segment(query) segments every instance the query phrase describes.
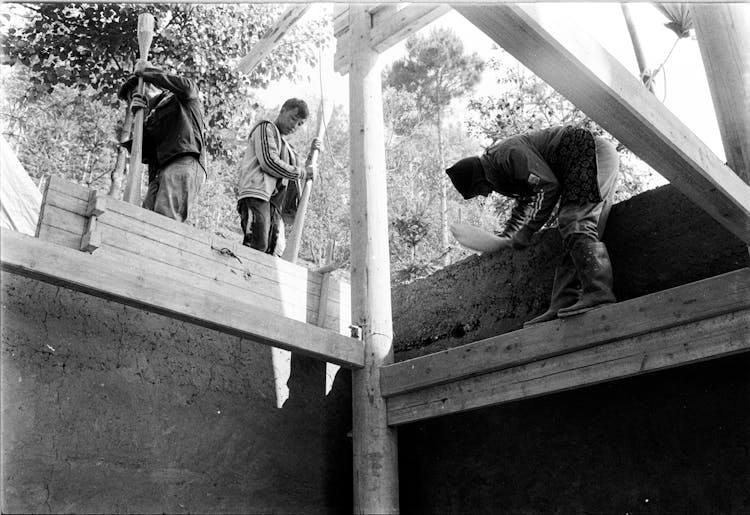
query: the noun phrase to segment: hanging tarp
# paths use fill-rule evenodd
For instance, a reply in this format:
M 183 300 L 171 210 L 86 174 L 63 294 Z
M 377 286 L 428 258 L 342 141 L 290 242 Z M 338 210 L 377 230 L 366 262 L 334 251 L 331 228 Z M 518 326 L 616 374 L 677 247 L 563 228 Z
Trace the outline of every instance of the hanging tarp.
M 4 137 L 0 133 L 0 228 L 13 230 L 31 235 L 35 235 L 42 197 L 37 187 L 29 176 Z
M 664 25 L 677 34 L 678 38 L 684 38 L 690 35 L 689 31 L 693 28 L 692 18 L 689 5 L 684 3 L 655 3 L 655 7 L 670 20 Z

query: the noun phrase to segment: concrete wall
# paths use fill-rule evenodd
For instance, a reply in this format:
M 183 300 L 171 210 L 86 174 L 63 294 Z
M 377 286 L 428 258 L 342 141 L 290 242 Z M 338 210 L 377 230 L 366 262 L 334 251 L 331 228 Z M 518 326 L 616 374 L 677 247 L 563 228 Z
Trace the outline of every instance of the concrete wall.
M 402 506 L 403 513 L 527 514 L 628 513 L 750 513 L 750 354 L 745 354 L 582 389 L 402 426 L 398 431 Z M 560 257 L 560 239 L 554 230 L 537 234 L 534 246 L 526 251 L 471 257 L 394 292 L 394 329 L 397 361 L 478 340 L 520 328 L 524 321 L 547 309 L 554 268 Z M 613 259 L 617 299 L 624 300 L 749 266 L 748 248 L 670 186 L 637 196 L 613 208 L 605 239 Z
M 2 513 L 349 513 L 351 504 L 350 377 L 347 371 L 339 371 L 330 394 L 325 395 L 325 363 L 293 357 L 288 401 L 278 410 L 269 348 L 47 284 L 3 273 L 2 280 Z

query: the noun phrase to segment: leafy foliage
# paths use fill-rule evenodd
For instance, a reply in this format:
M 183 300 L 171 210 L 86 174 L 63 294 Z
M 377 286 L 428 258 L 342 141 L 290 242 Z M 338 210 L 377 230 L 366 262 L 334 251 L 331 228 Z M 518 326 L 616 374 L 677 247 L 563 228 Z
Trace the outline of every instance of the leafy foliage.
M 386 75 L 386 84 L 396 90 L 411 93 L 416 110 L 423 119 L 433 121 L 437 137 L 437 151 L 436 182 L 439 186 L 440 201 L 438 202 L 440 231 L 440 246 L 442 250 L 442 260 L 444 264 L 450 263 L 449 250 L 447 192 L 447 180 L 443 172 L 445 168 L 445 147 L 443 139 L 443 121 L 447 110 L 453 100 L 466 94 L 479 82 L 485 63 L 476 53 L 470 54 L 465 53 L 463 43 L 451 29 L 443 27 L 434 28 L 426 37 L 417 35 L 410 37 L 406 43 L 407 55 L 394 63 Z M 393 124 L 395 134 L 407 132 L 414 129 L 413 120 L 403 116 Z
M 208 147 L 213 153 L 226 151 L 223 144 L 228 132 L 233 132 L 252 107 L 252 88 L 265 87 L 272 81 L 282 77 L 295 78 L 299 63 L 313 64 L 316 59 L 315 47 L 327 43 L 331 34 L 321 19 L 296 27 L 284 38 L 272 53 L 247 76 L 233 69 L 237 59 L 245 55 L 280 14 L 280 6 L 270 4 L 240 4 L 218 5 L 170 4 L 131 5 L 105 4 L 41 4 L 26 7 L 33 12 L 24 28 L 10 28 L 3 44 L 5 64 L 23 64 L 30 69 L 31 97 L 49 93 L 59 86 L 70 86 L 85 90 L 91 87 L 99 98 L 113 106 L 119 104 L 115 94 L 138 58 L 137 29 L 139 12 L 148 12 L 155 16 L 155 34 L 149 57 L 152 63 L 168 71 L 196 79 L 200 84 L 209 128 Z
M 428 36 L 415 35 L 409 38 L 406 43 L 407 56 L 394 62 L 387 74 L 385 82 L 388 86 L 416 94 L 416 104 L 422 116 L 433 119 L 450 104 L 453 99 L 462 96 L 478 83 L 484 68 L 484 62 L 476 53 L 466 54 L 462 42 L 450 28 L 440 27 L 432 30 Z

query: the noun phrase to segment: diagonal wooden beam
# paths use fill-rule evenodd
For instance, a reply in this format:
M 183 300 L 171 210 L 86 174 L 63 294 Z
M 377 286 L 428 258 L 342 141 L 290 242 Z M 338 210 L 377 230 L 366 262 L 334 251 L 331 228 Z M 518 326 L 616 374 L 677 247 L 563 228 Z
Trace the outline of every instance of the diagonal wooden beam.
M 746 243 L 750 243 L 750 187 L 722 162 L 675 116 L 660 102 L 644 88 L 640 81 L 590 37 L 574 27 L 566 27 L 552 16 L 545 15 L 542 6 L 514 4 L 454 4 L 454 8 L 522 63 L 564 96 L 667 179 L 684 194 Z
M 375 8 L 370 9 L 371 25 L 369 43 L 372 49 L 378 52 L 382 52 L 439 18 L 451 10 L 451 6 L 444 4 L 411 4 L 406 6 L 394 5 L 380 5 Z M 348 72 L 351 46 L 347 9 L 338 11 L 335 22 L 334 32 L 337 38 L 337 45 L 334 60 L 334 69 L 339 73 L 344 74 Z
M 293 4 L 285 11 L 274 25 L 268 29 L 255 45 L 250 53 L 241 59 L 237 66 L 238 70 L 244 73 L 250 73 L 256 65 L 269 55 L 279 41 L 309 9 L 310 4 Z
M 265 311 L 239 297 L 196 288 L 190 280 L 176 272 L 170 276 L 153 272 L 147 259 L 140 259 L 134 256 L 126 262 L 108 257 L 89 254 L 50 243 L 12 231 L 1 231 L 0 236 L 0 268 L 6 271 L 64 287 L 244 338 L 260 343 L 300 353 L 353 369 L 362 368 L 364 361 L 364 350 L 362 342 L 331 331 Z
M 381 369 L 381 393 L 388 397 L 480 375 L 550 357 L 564 354 L 623 339 L 666 330 L 676 326 L 722 315 L 743 309 L 750 309 L 750 269 L 745 268 L 740 270 L 597 309 L 581 316 L 533 326 L 432 354 L 386 366 Z

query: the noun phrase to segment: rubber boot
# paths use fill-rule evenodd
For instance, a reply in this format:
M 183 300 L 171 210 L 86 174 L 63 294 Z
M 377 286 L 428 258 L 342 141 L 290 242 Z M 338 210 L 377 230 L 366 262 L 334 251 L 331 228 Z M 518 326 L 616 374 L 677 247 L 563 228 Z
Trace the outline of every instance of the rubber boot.
M 561 263 L 556 270 L 552 290 L 550 306 L 546 312 L 524 323 L 524 327 L 556 319 L 558 310 L 575 304 L 579 297 L 580 289 L 580 284 L 575 266 L 570 253 L 566 252 Z
M 582 290 L 578 302 L 568 307 L 558 310 L 558 316 L 562 318 L 583 313 L 599 306 L 616 302 L 613 292 L 613 282 L 612 267 L 606 247 L 602 242 L 586 237 L 579 237 L 572 244 L 570 251 L 582 285 Z

